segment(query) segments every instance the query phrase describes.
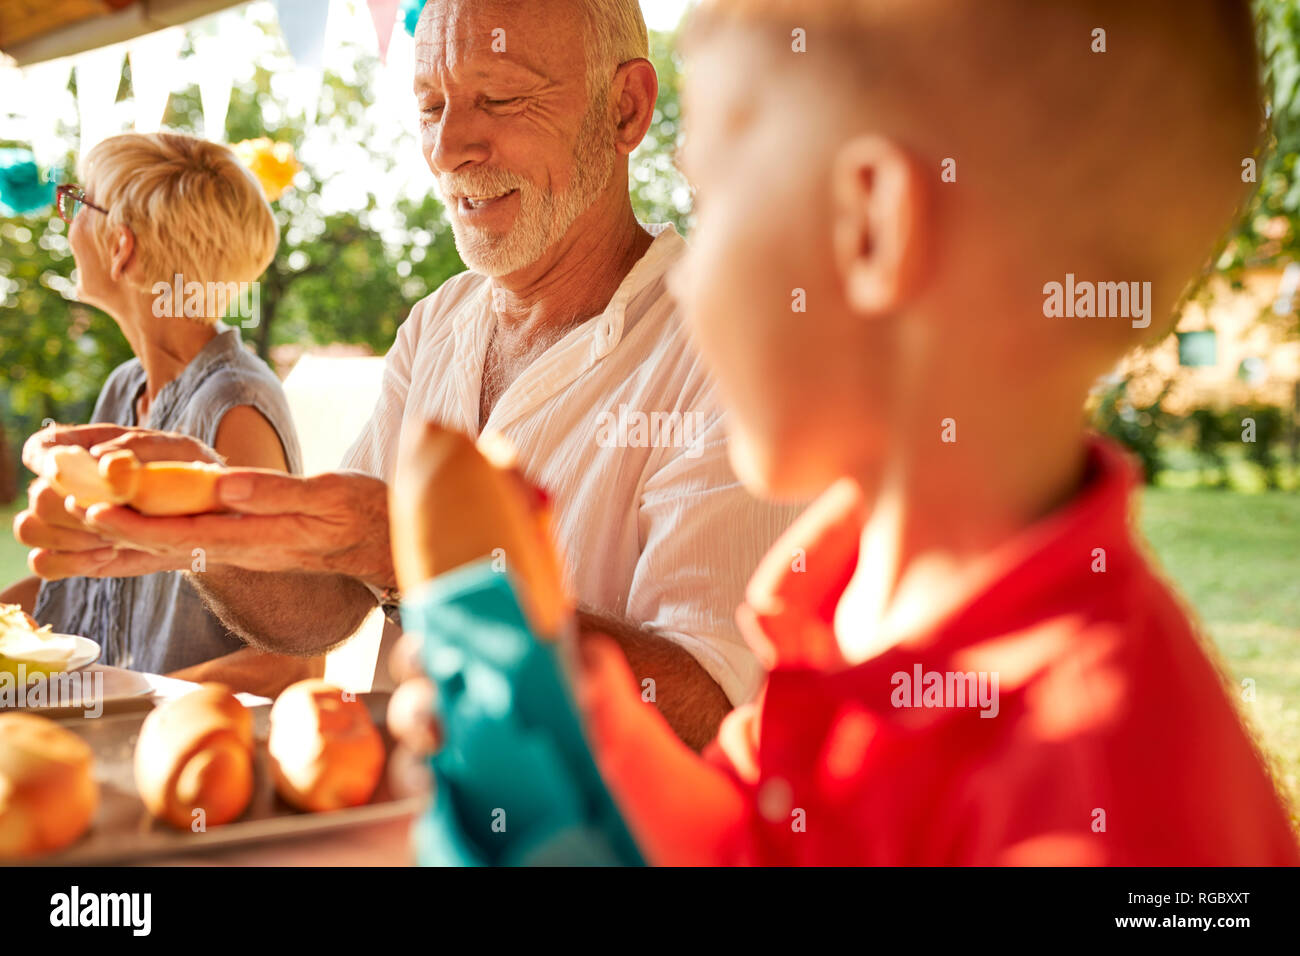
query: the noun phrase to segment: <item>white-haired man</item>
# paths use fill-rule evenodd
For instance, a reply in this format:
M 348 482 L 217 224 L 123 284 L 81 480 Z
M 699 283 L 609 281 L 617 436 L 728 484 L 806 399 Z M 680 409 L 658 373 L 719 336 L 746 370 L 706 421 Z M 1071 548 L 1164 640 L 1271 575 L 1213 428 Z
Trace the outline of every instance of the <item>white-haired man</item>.
M 47 547 L 41 520 L 23 524 L 34 570 L 46 577 L 135 574 L 190 566 L 192 547 L 205 547 L 209 571 L 192 577 L 214 611 L 252 645 L 283 653 L 317 654 L 345 639 L 393 583 L 385 495 L 403 422 L 433 420 L 471 434 L 500 430 L 516 445 L 524 474 L 553 494 L 556 531 L 582 611 L 580 627 L 614 635 L 674 730 L 696 748 L 711 739 L 723 714 L 754 691 L 761 671 L 731 621 L 748 573 L 795 512 L 758 503 L 743 491 L 728 467 L 721 408 L 666 295 L 665 274 L 685 246 L 672 227 L 644 227 L 635 219 L 628 193 L 628 157 L 649 129 L 658 89 L 636 0 L 430 0 L 416 29 L 416 77 L 423 150 L 449 212 L 458 248 L 470 269 L 416 305 L 387 358 L 383 392 L 371 421 L 336 473 L 307 478 L 239 473 L 223 478 L 219 494 L 234 514 L 158 520 L 107 505 L 68 513 L 60 501 L 31 503 L 51 524 L 83 522 L 104 540 L 99 549 L 71 553 Z M 129 446 L 146 458 L 207 457 L 187 439 L 90 427 L 39 434 L 25 450 L 32 466 L 52 442 L 103 443 L 94 452 Z

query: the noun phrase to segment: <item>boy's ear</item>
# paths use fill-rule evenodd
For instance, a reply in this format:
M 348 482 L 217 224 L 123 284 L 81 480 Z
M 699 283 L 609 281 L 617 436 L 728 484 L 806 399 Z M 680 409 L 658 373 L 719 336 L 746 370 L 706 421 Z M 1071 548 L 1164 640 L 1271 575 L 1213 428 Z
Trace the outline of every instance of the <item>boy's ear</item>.
M 120 281 L 134 261 L 135 243 L 135 237 L 131 229 L 125 225 L 120 225 L 112 234 L 110 246 L 110 256 L 109 265 L 110 277 L 115 281 Z
M 836 265 L 844 285 L 845 298 L 853 309 L 868 314 L 882 314 L 896 309 L 910 292 L 920 257 L 920 215 L 923 190 L 919 170 L 908 153 L 890 139 L 875 135 L 860 135 L 841 146 L 832 163 L 833 242 Z

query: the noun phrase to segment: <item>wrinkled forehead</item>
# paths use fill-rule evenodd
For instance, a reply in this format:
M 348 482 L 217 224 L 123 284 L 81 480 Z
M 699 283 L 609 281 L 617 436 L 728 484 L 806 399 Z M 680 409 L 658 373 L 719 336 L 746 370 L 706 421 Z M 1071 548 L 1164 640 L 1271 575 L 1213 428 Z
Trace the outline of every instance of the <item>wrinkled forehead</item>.
M 553 79 L 584 69 L 586 19 L 578 0 L 428 0 L 415 32 L 415 72 L 417 84 L 434 82 L 445 74 L 460 78 L 480 77 L 497 68 Z

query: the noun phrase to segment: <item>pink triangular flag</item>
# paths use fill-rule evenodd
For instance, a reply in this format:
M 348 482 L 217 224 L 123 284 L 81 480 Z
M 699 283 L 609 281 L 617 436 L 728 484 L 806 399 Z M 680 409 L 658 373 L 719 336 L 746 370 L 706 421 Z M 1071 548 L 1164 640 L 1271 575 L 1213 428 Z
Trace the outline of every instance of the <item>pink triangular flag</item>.
M 395 24 L 399 0 L 366 0 L 378 40 L 381 63 L 386 63 L 386 56 Z

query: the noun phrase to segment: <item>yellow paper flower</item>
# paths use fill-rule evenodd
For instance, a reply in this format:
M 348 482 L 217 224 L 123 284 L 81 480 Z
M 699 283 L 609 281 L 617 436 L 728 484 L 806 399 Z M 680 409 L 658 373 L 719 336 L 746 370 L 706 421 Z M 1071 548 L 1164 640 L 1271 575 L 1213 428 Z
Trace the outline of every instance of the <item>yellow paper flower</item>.
M 276 201 L 291 183 L 294 177 L 302 168 L 296 159 L 292 145 L 285 142 L 275 142 L 266 137 L 233 144 L 232 149 L 238 158 L 251 170 L 262 185 L 268 201 Z

